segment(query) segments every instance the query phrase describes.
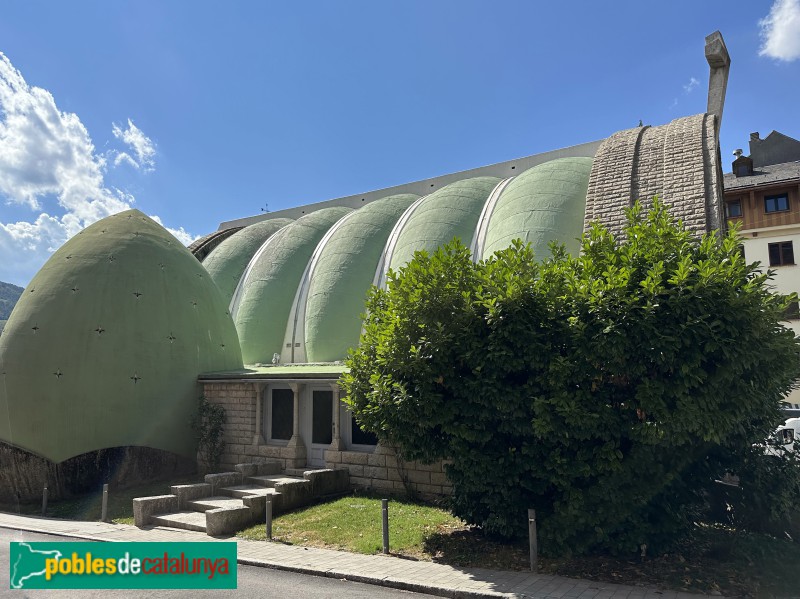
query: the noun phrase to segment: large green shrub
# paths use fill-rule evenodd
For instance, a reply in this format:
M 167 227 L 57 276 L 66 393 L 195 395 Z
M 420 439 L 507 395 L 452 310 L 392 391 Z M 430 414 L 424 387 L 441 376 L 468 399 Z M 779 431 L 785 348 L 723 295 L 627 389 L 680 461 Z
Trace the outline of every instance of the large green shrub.
M 387 290 L 371 290 L 360 348 L 351 353 L 343 385 L 359 424 L 400 447 L 405 458 L 427 461 L 450 457 L 447 473 L 454 486 L 453 512 L 489 532 L 511 537 L 525 534 L 527 508 L 537 509 L 542 549 L 548 553 L 583 552 L 598 548 L 625 551 L 665 547 L 684 534 L 704 503 L 705 490 L 714 478 L 739 466 L 753 444 L 764 440 L 780 421 L 779 401 L 800 374 L 800 348 L 792 332 L 779 324 L 787 299 L 770 293 L 769 274 L 762 274 L 742 256 L 736 234 L 698 238 L 683 229 L 658 201 L 647 216 L 637 207 L 631 210 L 621 240 L 597 224 L 584 236 L 578 258 L 553 245 L 551 257 L 537 263 L 529 246 L 518 244 L 474 265 L 467 249 L 455 241 L 431 255 L 419 251 L 408 266 L 389 276 Z

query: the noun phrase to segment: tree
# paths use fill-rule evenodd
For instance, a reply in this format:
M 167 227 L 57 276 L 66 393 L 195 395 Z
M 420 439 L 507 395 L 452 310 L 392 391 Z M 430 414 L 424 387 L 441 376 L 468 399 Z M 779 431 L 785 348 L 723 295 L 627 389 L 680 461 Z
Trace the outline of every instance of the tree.
M 577 258 L 554 244 L 551 256 L 537 263 L 530 247 L 517 242 L 483 262 L 473 263 L 468 250 L 455 240 L 431 255 L 419 251 L 406 267 L 389 275 L 386 290 L 372 289 L 360 346 L 351 352 L 342 385 L 359 424 L 398 447 L 405 458 L 427 461 L 450 458 L 447 474 L 454 486 L 453 513 L 491 533 L 512 537 L 525 534 L 525 509 L 537 509 L 542 550 L 549 553 L 585 552 L 597 548 L 625 551 L 666 547 L 687 531 L 703 505 L 709 481 L 740 463 L 753 444 L 764 441 L 781 420 L 779 402 L 800 374 L 800 345 L 780 321 L 789 298 L 771 293 L 769 273 L 761 273 L 741 255 L 736 232 L 699 238 L 683 229 L 657 199 L 650 214 L 635 205 L 619 240 L 597 223 L 584 235 Z

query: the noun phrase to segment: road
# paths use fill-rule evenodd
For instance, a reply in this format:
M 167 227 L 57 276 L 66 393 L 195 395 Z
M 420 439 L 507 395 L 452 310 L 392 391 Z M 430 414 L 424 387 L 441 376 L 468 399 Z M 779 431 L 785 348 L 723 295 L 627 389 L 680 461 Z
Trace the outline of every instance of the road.
M 300 574 L 253 566 L 238 565 L 238 588 L 234 590 L 86 590 L 10 590 L 9 577 L 10 541 L 57 542 L 80 541 L 80 539 L 20 531 L 0 528 L 0 597 L 18 598 L 22 597 L 49 598 L 59 597 L 100 599 L 108 597 L 137 599 L 144 598 L 235 597 L 239 599 L 264 599 L 273 597 L 311 599 L 343 598 L 352 599 L 429 599 L 433 596 L 341 580 Z

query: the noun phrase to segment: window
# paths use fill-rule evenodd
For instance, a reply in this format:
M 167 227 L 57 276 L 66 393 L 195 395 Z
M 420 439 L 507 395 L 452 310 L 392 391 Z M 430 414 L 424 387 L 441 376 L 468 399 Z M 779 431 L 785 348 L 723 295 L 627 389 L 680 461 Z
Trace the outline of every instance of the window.
M 351 443 L 357 445 L 377 445 L 377 436 L 373 433 L 361 429 L 357 423 L 354 417 L 351 417 Z
M 784 320 L 796 320 L 800 319 L 800 306 L 797 301 L 789 302 L 784 311 Z
M 271 394 L 271 439 L 287 441 L 291 439 L 293 432 L 294 400 L 294 392 L 290 389 L 272 389 Z
M 765 213 L 769 213 L 789 210 L 788 194 L 784 193 L 784 194 L 765 196 L 764 201 Z
M 770 266 L 778 266 L 791 265 L 795 264 L 793 254 L 793 245 L 791 241 L 787 241 L 785 242 L 781 242 L 768 244 L 769 260 Z
M 734 218 L 742 216 L 741 202 L 740 200 L 731 201 L 726 204 L 726 208 L 727 218 Z

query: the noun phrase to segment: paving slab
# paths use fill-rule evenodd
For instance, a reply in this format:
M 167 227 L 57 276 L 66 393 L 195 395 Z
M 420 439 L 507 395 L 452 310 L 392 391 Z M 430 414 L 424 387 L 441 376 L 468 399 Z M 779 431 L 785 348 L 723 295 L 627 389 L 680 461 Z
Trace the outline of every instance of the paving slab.
M 581 597 L 624 599 L 635 596 L 651 599 L 697 599 L 705 595 L 667 591 L 649 587 L 613 584 L 551 575 L 472 568 L 459 568 L 447 565 L 380 555 L 363 555 L 263 541 L 253 541 L 229 537 L 209 537 L 205 533 L 160 526 L 142 528 L 121 524 L 76 521 L 18 515 L 0 512 L 0 527 L 73 537 L 88 540 L 115 542 L 124 541 L 195 541 L 210 542 L 237 541 L 239 563 L 361 582 L 454 598 L 556 599 L 568 597 L 571 589 Z

